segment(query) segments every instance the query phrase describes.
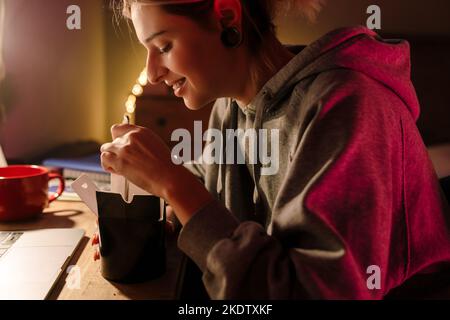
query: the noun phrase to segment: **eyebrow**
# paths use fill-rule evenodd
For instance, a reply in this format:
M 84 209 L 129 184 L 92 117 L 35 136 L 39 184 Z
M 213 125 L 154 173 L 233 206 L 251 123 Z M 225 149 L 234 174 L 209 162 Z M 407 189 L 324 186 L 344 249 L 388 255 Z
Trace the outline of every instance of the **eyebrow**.
M 150 42 L 155 38 L 167 32 L 166 30 L 162 30 L 164 31 L 160 31 L 153 34 L 147 38 L 145 39 L 144 43 L 146 43 Z

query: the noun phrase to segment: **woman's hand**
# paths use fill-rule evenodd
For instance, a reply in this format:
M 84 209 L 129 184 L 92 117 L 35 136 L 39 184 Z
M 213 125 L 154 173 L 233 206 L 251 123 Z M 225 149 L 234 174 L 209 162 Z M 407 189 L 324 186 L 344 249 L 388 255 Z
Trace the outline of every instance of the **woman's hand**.
M 101 153 L 102 166 L 106 171 L 124 176 L 131 182 L 154 195 L 166 199 L 167 197 L 167 189 L 175 182 L 176 172 L 181 169 L 172 163 L 170 151 L 161 139 L 149 129 L 132 125 L 122 124 L 120 125 L 114 125 L 111 130 L 113 141 L 105 144 L 101 147 Z
M 182 226 L 202 207 L 213 200 L 212 196 L 195 176 L 182 166 L 172 164 L 170 151 L 161 139 L 149 129 L 132 125 L 122 124 L 113 126 L 111 130 L 113 142 L 104 144 L 101 148 L 101 153 L 102 166 L 106 171 L 124 176 L 131 182 L 150 193 L 166 200 L 171 205 L 166 208 L 167 221 L 165 230 L 170 234 L 175 232 L 174 221 L 175 212 Z M 99 246 L 100 241 L 99 232 L 93 234 L 92 243 L 95 249 L 94 260 L 100 260 Z
M 199 210 L 208 203 L 213 200 L 212 196 L 195 176 L 182 166 L 172 163 L 170 150 L 159 137 L 147 128 L 125 124 L 113 126 L 111 130 L 113 142 L 104 144 L 101 148 L 101 153 L 102 166 L 106 171 L 124 176 L 131 182 L 150 193 L 166 200 L 172 207 L 182 225 L 186 224 L 189 219 Z
M 100 243 L 99 238 L 99 233 L 97 232 L 95 232 L 92 238 L 91 244 L 94 248 L 94 257 L 93 255 L 94 261 L 96 261 L 100 259 L 99 243 Z

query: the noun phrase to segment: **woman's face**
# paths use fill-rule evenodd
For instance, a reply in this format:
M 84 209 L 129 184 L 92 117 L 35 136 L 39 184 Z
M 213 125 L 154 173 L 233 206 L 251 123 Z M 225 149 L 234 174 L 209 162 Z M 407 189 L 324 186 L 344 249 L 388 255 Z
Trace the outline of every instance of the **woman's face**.
M 229 81 L 225 78 L 230 72 L 225 66 L 232 65 L 232 58 L 221 43 L 219 26 L 212 26 L 210 30 L 206 30 L 190 18 L 167 13 L 157 6 L 143 5 L 135 2 L 131 8 L 131 17 L 139 40 L 146 48 L 148 52 L 147 61 L 147 72 L 150 83 L 155 84 L 163 81 L 174 90 L 175 95 L 183 98 L 187 107 L 191 109 L 199 109 L 218 98 L 229 95 Z

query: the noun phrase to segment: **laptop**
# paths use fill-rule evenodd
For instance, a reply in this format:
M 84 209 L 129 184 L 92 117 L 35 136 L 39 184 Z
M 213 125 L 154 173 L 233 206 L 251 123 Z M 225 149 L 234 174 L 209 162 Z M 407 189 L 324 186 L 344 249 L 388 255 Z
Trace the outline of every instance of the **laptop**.
M 0 231 L 0 300 L 43 300 L 47 298 L 55 284 L 62 274 L 66 272 L 70 261 L 75 251 L 84 235 L 84 230 L 78 229 L 42 229 L 44 230 L 16 231 Z

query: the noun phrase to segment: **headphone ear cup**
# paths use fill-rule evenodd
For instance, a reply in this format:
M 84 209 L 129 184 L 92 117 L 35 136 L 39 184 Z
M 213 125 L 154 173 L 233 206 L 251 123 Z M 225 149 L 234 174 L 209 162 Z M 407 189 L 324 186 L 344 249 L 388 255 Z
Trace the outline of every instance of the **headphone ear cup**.
M 221 40 L 225 47 L 230 48 L 235 48 L 239 47 L 242 43 L 242 36 L 238 29 L 234 27 L 228 27 L 223 30 L 221 34 Z

